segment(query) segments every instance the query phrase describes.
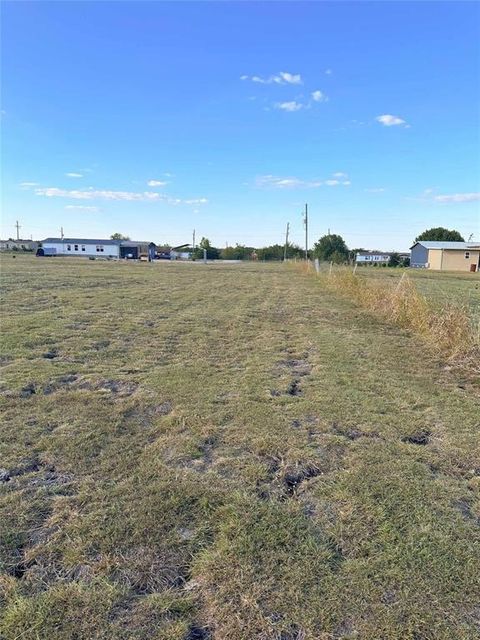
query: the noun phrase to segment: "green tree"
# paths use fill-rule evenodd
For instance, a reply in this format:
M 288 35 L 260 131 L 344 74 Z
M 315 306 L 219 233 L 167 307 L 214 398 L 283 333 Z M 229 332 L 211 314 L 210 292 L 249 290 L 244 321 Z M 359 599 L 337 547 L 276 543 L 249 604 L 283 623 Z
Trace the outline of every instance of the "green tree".
M 204 253 L 204 248 L 207 253 L 207 259 L 218 259 L 220 255 L 220 250 L 212 246 L 208 238 L 202 237 L 201 241 L 192 254 L 193 259 L 203 259 Z
M 126 240 L 126 241 L 130 240 L 130 237 L 117 232 L 115 233 L 113 233 L 110 237 L 110 239 L 115 240 Z
M 227 247 L 221 250 L 220 253 L 221 258 L 227 260 L 241 260 L 250 259 L 253 252 L 255 248 L 237 244 L 233 247 Z
M 455 241 L 464 242 L 464 239 L 458 231 L 454 230 L 449 230 L 445 228 L 441 227 L 432 228 L 425 231 L 415 238 L 415 242 L 422 241 Z
M 285 247 L 283 244 L 276 244 L 268 246 L 257 249 L 257 255 L 259 260 L 264 260 L 268 261 L 273 260 L 283 260 Z M 303 250 L 296 245 L 289 243 L 287 245 L 287 258 L 303 257 Z
M 330 234 L 322 237 L 315 243 L 313 252 L 315 257 L 322 261 L 331 261 L 340 264 L 348 261 L 349 255 L 349 251 L 345 242 L 341 236 L 336 234 Z
M 396 267 L 400 265 L 401 263 L 401 256 L 397 253 L 392 253 L 389 258 L 388 262 L 388 266 L 391 267 Z

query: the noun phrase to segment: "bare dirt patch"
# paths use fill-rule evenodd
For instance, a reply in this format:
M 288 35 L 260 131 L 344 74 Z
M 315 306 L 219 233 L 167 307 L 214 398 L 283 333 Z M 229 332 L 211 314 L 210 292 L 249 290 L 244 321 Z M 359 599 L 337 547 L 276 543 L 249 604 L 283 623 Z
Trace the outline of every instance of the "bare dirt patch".
M 407 435 L 402 438 L 402 442 L 410 444 L 418 445 L 423 446 L 428 445 L 430 441 L 431 432 L 426 429 L 425 430 L 421 430 L 411 434 Z

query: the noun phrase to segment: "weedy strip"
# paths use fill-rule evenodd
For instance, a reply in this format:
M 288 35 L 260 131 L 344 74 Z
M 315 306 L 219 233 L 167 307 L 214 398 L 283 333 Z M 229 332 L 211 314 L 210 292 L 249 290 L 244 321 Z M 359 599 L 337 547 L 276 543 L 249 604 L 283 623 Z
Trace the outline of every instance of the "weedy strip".
M 363 278 L 348 267 L 334 267 L 330 266 L 328 273 L 322 271 L 317 275 L 323 285 L 353 300 L 363 308 L 402 328 L 409 329 L 421 336 L 433 349 L 453 363 L 459 364 L 475 372 L 480 371 L 480 318 L 472 317 L 466 304 L 448 302 L 439 304 L 435 304 L 420 293 L 412 280 L 405 271 L 397 283 L 374 278 Z M 312 273 L 311 269 L 304 265 L 300 266 L 304 272 Z

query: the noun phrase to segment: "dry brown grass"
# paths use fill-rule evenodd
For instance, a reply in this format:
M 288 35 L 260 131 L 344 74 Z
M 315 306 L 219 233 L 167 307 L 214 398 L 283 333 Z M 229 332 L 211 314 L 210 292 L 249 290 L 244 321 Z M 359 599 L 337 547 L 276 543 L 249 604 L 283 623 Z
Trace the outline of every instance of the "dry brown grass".
M 419 292 L 415 284 L 405 271 L 398 282 L 390 282 L 385 280 L 367 279 L 358 276 L 348 267 L 335 267 L 328 272 L 319 274 L 323 283 L 330 288 L 353 300 L 362 307 L 403 328 L 410 329 L 421 336 L 432 348 L 450 361 L 467 366 L 476 372 L 480 371 L 480 324 L 472 318 L 466 305 L 448 302 L 440 306 L 434 304 Z M 306 272 L 313 272 L 310 266 L 304 264 L 300 267 Z

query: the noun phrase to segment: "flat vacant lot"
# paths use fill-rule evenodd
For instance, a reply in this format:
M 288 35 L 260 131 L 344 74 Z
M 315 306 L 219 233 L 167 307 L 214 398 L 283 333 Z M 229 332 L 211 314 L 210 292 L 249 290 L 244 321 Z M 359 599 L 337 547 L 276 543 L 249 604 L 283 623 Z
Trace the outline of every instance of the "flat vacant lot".
M 447 303 L 456 304 L 468 308 L 477 321 L 480 321 L 480 273 L 456 272 L 442 272 L 419 269 L 401 269 L 366 267 L 357 269 L 359 275 L 380 280 L 399 280 L 406 271 L 409 278 L 413 280 L 419 292 L 441 306 Z
M 319 281 L 282 265 L 224 265 L 132 264 L 3 257 L 2 433 L 0 449 L 1 635 L 5 640 L 88 640 L 94 639 L 177 640 L 425 640 L 478 639 L 480 632 L 480 404 L 478 388 L 432 357 L 416 337 L 381 323 L 323 288 Z

